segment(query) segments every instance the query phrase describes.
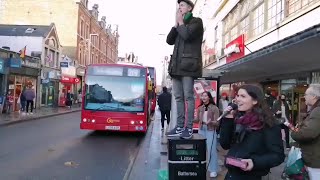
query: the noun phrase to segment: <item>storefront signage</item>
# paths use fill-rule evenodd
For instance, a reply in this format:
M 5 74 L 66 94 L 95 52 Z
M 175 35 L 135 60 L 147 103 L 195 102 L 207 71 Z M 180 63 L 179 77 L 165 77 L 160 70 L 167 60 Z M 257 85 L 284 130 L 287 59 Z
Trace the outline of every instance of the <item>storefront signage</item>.
M 9 67 L 14 68 L 20 68 L 22 63 L 22 59 L 20 58 L 10 58 L 9 61 Z
M 225 55 L 227 56 L 226 59 L 226 63 L 229 63 L 234 61 L 244 56 L 244 36 L 243 34 L 241 35 L 232 41 L 228 44 L 227 44 L 225 49 L 224 50 Z
M 239 44 L 234 44 L 224 49 L 224 51 L 225 55 L 229 56 L 233 53 L 239 53 L 240 51 Z
M 50 82 L 50 80 L 48 79 L 42 79 L 41 82 L 42 84 L 46 84 Z
M 70 77 L 64 76 L 61 77 L 61 82 L 64 83 L 70 83 L 75 84 L 80 82 L 80 80 L 81 79 L 77 78 Z
M 0 59 L 0 74 L 4 74 L 4 60 L 2 59 Z
M 67 68 L 69 64 L 68 62 L 60 62 L 60 67 L 66 67 Z
M 76 68 L 73 66 L 69 66 L 67 67 L 61 67 L 61 72 L 62 76 L 66 76 L 75 77 L 76 75 Z

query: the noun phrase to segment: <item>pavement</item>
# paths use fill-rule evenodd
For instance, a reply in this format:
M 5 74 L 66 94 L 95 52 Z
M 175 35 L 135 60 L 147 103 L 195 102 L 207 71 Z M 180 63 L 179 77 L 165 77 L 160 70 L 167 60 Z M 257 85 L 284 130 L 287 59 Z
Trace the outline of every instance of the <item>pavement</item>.
M 71 108 L 63 107 L 58 107 L 54 108 L 50 107 L 40 107 L 42 108 L 35 109 L 32 115 L 31 114 L 29 115 L 25 114 L 25 113 L 13 112 L 9 114 L 0 114 L 0 126 L 5 126 L 9 125 L 23 122 L 32 120 L 36 120 L 48 117 L 71 113 L 73 112 L 77 112 L 81 110 L 80 107 L 74 107 L 70 109 Z
M 160 117 L 160 112 L 157 110 L 155 114 L 154 119 L 152 126 L 146 136 L 141 146 L 137 156 L 132 166 L 133 166 L 132 171 L 128 174 L 126 179 L 132 180 L 149 179 L 158 179 L 158 174 L 160 170 L 168 170 L 168 158 L 167 143 L 167 139 L 165 135 L 161 130 Z M 218 147 L 218 152 L 219 158 L 218 163 L 220 167 L 217 178 L 209 178 L 209 172 L 206 179 L 210 180 L 223 180 L 227 170 L 224 166 L 224 158 L 228 151 L 224 150 L 219 144 Z M 282 163 L 282 164 L 278 166 L 271 169 L 269 174 L 265 177 L 262 178 L 265 180 L 277 180 L 281 179 L 281 174 L 284 168 L 285 164 L 286 163 Z M 286 150 L 286 155 L 289 150 Z

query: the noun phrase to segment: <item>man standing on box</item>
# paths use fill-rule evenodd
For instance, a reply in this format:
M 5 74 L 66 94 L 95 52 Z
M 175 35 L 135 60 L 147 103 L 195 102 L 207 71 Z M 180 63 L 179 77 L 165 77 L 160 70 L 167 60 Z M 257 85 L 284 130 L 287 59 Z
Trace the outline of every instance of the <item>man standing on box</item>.
M 192 15 L 192 11 L 194 7 L 194 3 L 189 0 L 178 0 L 179 7 L 176 14 L 176 23 L 167 36 L 167 43 L 170 45 L 174 45 L 174 49 L 170 61 L 168 68 L 168 72 L 172 78 L 172 84 L 173 92 L 177 106 L 177 126 L 166 134 L 170 137 L 179 136 L 182 138 L 187 139 L 192 138 L 192 131 L 194 115 L 195 102 L 193 89 L 194 79 L 202 76 L 202 62 L 201 49 L 203 37 L 203 24 L 201 19 Z M 185 117 L 185 103 L 187 106 L 187 117 Z

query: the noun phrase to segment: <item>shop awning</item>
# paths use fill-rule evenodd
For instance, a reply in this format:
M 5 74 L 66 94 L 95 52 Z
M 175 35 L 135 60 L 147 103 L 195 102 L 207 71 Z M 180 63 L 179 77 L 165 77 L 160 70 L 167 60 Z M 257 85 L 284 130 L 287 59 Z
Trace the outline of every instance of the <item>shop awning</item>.
M 257 82 L 269 80 L 277 80 L 289 74 L 295 74 L 297 75 L 301 73 L 320 70 L 320 25 L 317 25 L 284 39 L 259 50 L 228 64 L 223 65 L 215 69 L 225 71 L 224 75 L 221 78 L 221 83 L 223 84 L 246 81 L 257 81 Z

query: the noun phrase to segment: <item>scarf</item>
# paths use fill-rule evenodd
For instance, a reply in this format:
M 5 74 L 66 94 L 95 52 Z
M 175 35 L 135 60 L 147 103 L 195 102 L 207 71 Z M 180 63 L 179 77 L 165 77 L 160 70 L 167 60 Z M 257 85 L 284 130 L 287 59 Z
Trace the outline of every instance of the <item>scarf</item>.
M 235 123 L 238 124 L 245 126 L 247 129 L 254 130 L 259 130 L 263 128 L 264 127 L 264 123 L 259 119 L 259 115 L 255 114 L 257 113 L 250 112 L 245 114 L 239 118 L 235 120 Z

